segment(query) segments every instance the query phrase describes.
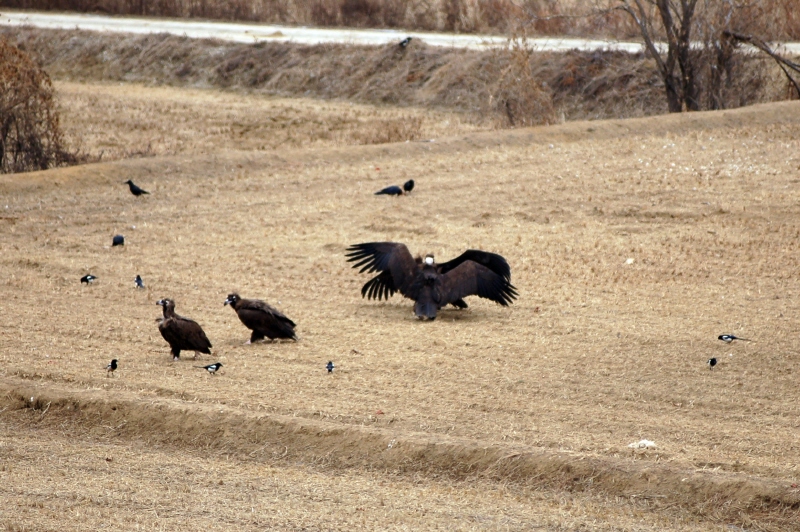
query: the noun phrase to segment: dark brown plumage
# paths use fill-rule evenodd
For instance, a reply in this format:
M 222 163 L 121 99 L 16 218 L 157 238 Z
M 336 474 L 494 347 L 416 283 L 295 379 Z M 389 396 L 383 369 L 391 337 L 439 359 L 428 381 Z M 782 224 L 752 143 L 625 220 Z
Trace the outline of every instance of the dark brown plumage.
M 415 313 L 418 318 L 435 319 L 439 309 L 450 304 L 462 309 L 467 307 L 464 297 L 474 295 L 494 301 L 504 306 L 509 305 L 517 296 L 516 288 L 510 283 L 510 268 L 506 260 L 500 255 L 478 250 L 468 250 L 457 258 L 442 264 L 436 264 L 430 254 L 423 259 L 414 259 L 404 244 L 389 242 L 372 242 L 354 245 L 348 248 L 348 262 L 356 262 L 353 268 L 361 268 L 361 272 L 381 272 L 362 287 L 362 296 L 371 299 L 387 299 L 397 292 L 415 301 Z
M 163 318 L 159 323 L 159 330 L 164 339 L 169 343 L 174 360 L 179 360 L 181 350 L 194 350 L 196 359 L 199 353 L 211 354 L 210 350 L 212 346 L 206 335 L 199 324 L 191 319 L 180 316 L 175 313 L 175 304 L 173 300 L 165 298 L 156 303 L 163 307 Z
M 288 339 L 297 340 L 294 330 L 296 324 L 275 308 L 261 300 L 242 299 L 237 293 L 227 295 L 224 305 L 230 304 L 237 314 L 240 320 L 245 326 L 253 331 L 248 344 L 267 337 L 271 340 L 278 339 Z

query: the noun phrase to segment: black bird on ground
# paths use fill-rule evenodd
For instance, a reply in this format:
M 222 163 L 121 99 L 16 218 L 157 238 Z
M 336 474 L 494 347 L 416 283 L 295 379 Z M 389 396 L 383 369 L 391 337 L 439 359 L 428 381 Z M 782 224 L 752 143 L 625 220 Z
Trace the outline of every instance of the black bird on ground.
M 124 245 L 124 237 L 121 235 L 115 235 L 112 240 L 112 247 L 116 246 L 120 246 Z
M 159 300 L 156 304 L 163 307 L 163 318 L 160 322 L 158 328 L 163 338 L 169 343 L 174 361 L 179 360 L 181 350 L 190 350 L 195 351 L 195 360 L 199 353 L 211 354 L 210 350 L 212 346 L 205 333 L 199 324 L 191 319 L 180 316 L 175 313 L 175 301 L 166 298 Z
M 118 361 L 117 359 L 113 359 L 107 366 L 106 368 L 107 372 L 107 377 L 110 377 L 118 367 Z
M 717 364 L 717 359 L 715 358 L 710 358 L 707 362 L 708 367 L 709 365 L 709 369 L 713 369 Z
M 224 365 L 220 362 L 217 362 L 217 363 L 204 366 L 196 366 L 194 367 L 205 369 L 212 375 L 213 375 Z
M 82 283 L 86 283 L 87 285 L 93 283 L 97 278 L 96 276 L 89 274 L 84 276 L 80 279 L 81 284 Z
M 142 189 L 136 185 L 130 179 L 123 183 L 128 184 L 130 189 L 130 192 L 137 197 L 142 195 L 143 194 L 148 194 L 150 193 Z
M 252 299 L 242 299 L 236 292 L 227 296 L 224 305 L 230 304 L 243 324 L 253 331 L 247 344 L 267 338 L 271 340 L 278 339 L 287 339 L 298 340 L 294 331 L 296 324 L 282 313 L 264 301 Z
M 404 190 L 406 194 L 410 193 L 413 189 L 415 185 L 414 179 L 410 179 L 403 184 L 403 190 Z
M 413 38 L 409 36 L 399 42 L 399 47 L 404 48 L 406 48 L 411 41 L 412 39 Z
M 387 299 L 399 291 L 404 296 L 415 301 L 414 313 L 419 318 L 435 319 L 439 309 L 450 304 L 462 309 L 468 306 L 462 298 L 473 295 L 492 300 L 504 306 L 509 305 L 517 296 L 516 288 L 510 283 L 510 268 L 506 260 L 500 255 L 478 250 L 468 250 L 457 258 L 442 264 L 436 264 L 433 255 L 426 255 L 424 261 L 420 258 L 414 259 L 405 244 L 389 242 L 373 242 L 353 245 L 348 248 L 347 262 L 356 262 L 353 268 L 361 268 L 360 272 L 381 272 L 361 288 L 362 296 L 371 299 Z
M 328 373 L 332 373 L 335 368 L 334 362 L 330 361 L 326 364 L 326 368 Z
M 375 195 L 393 195 L 398 196 L 403 195 L 403 189 L 398 186 L 389 186 L 375 193 Z
M 734 340 L 745 341 L 751 341 L 751 340 L 744 338 L 739 337 L 732 335 L 723 334 L 723 335 L 718 336 L 718 339 L 726 343 L 730 343 L 734 341 Z
M 146 287 L 145 286 L 142 279 L 140 275 L 137 274 L 134 280 L 136 289 L 143 289 Z

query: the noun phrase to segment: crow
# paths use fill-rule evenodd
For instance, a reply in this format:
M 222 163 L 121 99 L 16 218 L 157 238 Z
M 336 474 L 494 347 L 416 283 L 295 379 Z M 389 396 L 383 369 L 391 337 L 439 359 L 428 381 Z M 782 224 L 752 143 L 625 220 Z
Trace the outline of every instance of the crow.
M 140 196 L 143 194 L 148 194 L 150 193 L 142 189 L 136 185 L 130 179 L 123 183 L 129 185 L 130 191 L 134 196 Z
M 403 190 L 398 186 L 389 186 L 375 193 L 375 195 L 392 195 L 399 196 L 403 194 Z
M 353 268 L 361 268 L 360 272 L 380 272 L 377 276 L 367 282 L 361 289 L 362 296 L 371 299 L 387 299 L 399 291 L 404 296 L 415 301 L 414 313 L 420 319 L 435 319 L 439 309 L 450 304 L 462 309 L 467 307 L 464 297 L 474 295 L 494 301 L 506 307 L 518 296 L 516 289 L 510 282 L 510 268 L 506 260 L 500 255 L 478 250 L 469 250 L 449 262 L 436 264 L 433 255 L 428 255 L 423 259 L 414 259 L 405 244 L 389 242 L 369 242 L 348 247 L 347 262 L 356 262 Z
M 106 368 L 107 372 L 107 377 L 110 377 L 118 367 L 118 361 L 117 359 L 113 359 L 107 366 Z
M 326 367 L 328 373 L 332 373 L 335 367 L 334 363 L 331 361 L 330 361 L 326 364 L 325 368 Z
M 404 190 L 406 194 L 410 193 L 413 189 L 415 185 L 414 179 L 410 179 L 403 184 L 403 190 Z
M 723 335 L 718 336 L 718 339 L 726 343 L 730 343 L 734 341 L 734 340 L 747 341 L 751 341 L 751 340 L 739 337 L 732 335 L 723 334 Z
M 713 369 L 717 364 L 717 359 L 715 358 L 710 358 L 707 362 L 708 367 L 709 365 L 709 369 Z
M 82 283 L 86 283 L 87 285 L 93 283 L 97 278 L 96 276 L 89 274 L 84 276 L 80 279 L 81 284 Z
M 135 284 L 136 289 L 144 289 L 145 285 L 143 283 L 141 276 L 137 274 L 134 280 Z
M 205 369 L 212 375 L 216 373 L 218 369 L 222 367 L 224 365 L 220 362 L 217 362 L 217 363 L 204 366 L 196 366 L 194 367 Z
M 250 299 L 242 299 L 236 292 L 227 296 L 223 306 L 230 305 L 236 312 L 240 320 L 245 326 L 253 331 L 247 344 L 260 340 L 267 336 L 270 340 L 279 339 L 287 339 L 298 340 L 294 331 L 296 324 L 282 313 L 270 305 L 260 300 Z
M 406 48 L 412 39 L 413 38 L 409 36 L 399 42 L 399 47 L 404 48 Z
M 195 351 L 195 360 L 199 353 L 211 354 L 210 350 L 212 346 L 205 333 L 199 324 L 191 319 L 180 316 L 175 313 L 175 302 L 167 298 L 159 300 L 156 304 L 163 307 L 163 317 L 158 326 L 161 335 L 170 345 L 174 361 L 179 360 L 181 350 L 190 350 Z
M 112 247 L 117 246 L 123 246 L 124 244 L 124 237 L 121 235 L 117 235 L 113 237 L 112 243 Z

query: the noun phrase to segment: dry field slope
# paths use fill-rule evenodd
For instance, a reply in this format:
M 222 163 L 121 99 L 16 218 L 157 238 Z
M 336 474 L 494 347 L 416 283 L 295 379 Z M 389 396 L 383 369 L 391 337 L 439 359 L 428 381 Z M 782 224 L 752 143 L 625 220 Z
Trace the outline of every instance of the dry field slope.
M 712 530 L 735 524 L 749 529 L 798 530 L 800 431 L 797 279 L 800 226 L 800 106 L 794 101 L 719 113 L 582 123 L 526 130 L 470 133 L 426 143 L 281 149 L 180 149 L 175 155 L 123 160 L 26 175 L 0 176 L 0 302 L 0 387 L 0 465 L 3 525 L 12 530 L 111 528 L 308 529 L 386 528 Z M 471 247 L 498 252 L 508 258 L 520 299 L 509 309 L 472 297 L 467 311 L 444 310 L 432 324 L 415 321 L 410 301 L 369 302 L 359 296 L 365 280 L 343 260 L 347 244 L 391 239 L 444 261 Z M 299 343 L 243 345 L 250 335 L 223 301 L 230 291 L 272 302 L 298 323 Z M 155 322 L 162 296 L 177 300 L 177 312 L 200 321 L 214 345 L 214 355 L 172 362 Z M 414 194 L 399 198 L 373 197 L 375 189 L 415 178 Z M 633 453 L 626 445 L 644 438 L 657 442 L 657 450 Z M 121 182 L 130 178 L 153 194 L 135 199 Z M 225 366 L 215 378 L 192 366 L 217 361 Z M 117 378 L 107 380 L 103 367 L 112 357 L 121 360 Z M 725 345 L 715 337 L 731 332 L 755 341 Z M 80 286 L 78 279 L 90 271 L 100 279 L 92 286 Z M 126 235 L 125 248 L 108 247 L 117 232 Z M 147 290 L 133 289 L 134 275 L 142 274 Z M 712 355 L 721 361 L 713 372 L 704 363 Z M 333 376 L 323 371 L 328 359 L 338 366 Z

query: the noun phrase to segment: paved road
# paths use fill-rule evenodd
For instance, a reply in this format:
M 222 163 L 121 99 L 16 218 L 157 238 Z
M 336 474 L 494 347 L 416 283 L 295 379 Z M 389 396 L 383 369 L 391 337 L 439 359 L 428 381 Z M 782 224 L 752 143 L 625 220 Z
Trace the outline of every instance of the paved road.
M 0 25 L 17 26 L 29 25 L 42 28 L 63 29 L 79 29 L 93 31 L 146 34 L 155 33 L 166 33 L 194 38 L 213 38 L 227 41 L 247 43 L 260 42 L 289 42 L 305 44 L 336 43 L 367 45 L 382 45 L 399 41 L 408 36 L 412 36 L 434 46 L 481 49 L 504 45 L 508 40 L 504 37 L 481 35 L 466 35 L 394 30 L 312 28 L 240 23 L 198 21 L 186 19 L 167 19 L 132 17 L 113 17 L 90 14 L 18 11 L 2 9 L 0 13 Z M 634 53 L 642 51 L 640 43 L 566 38 L 539 38 L 526 41 L 535 49 L 543 51 L 592 50 L 602 49 Z M 785 43 L 781 52 L 800 55 L 800 43 Z

